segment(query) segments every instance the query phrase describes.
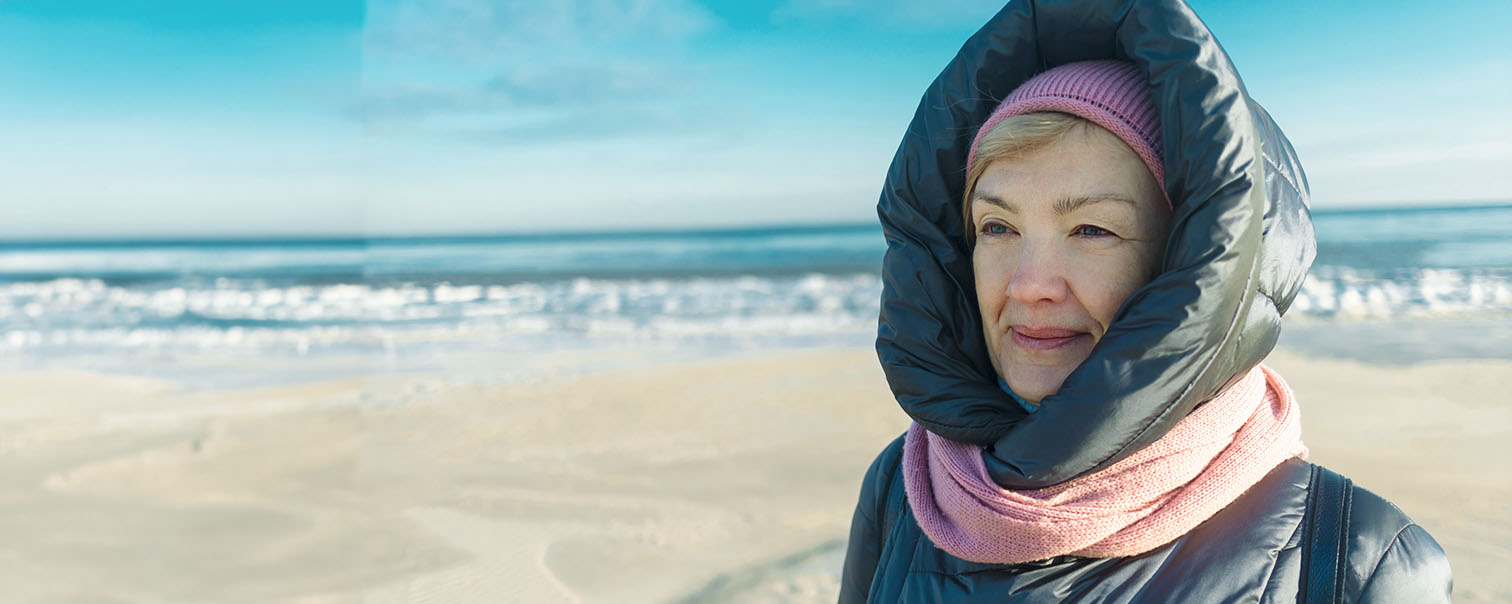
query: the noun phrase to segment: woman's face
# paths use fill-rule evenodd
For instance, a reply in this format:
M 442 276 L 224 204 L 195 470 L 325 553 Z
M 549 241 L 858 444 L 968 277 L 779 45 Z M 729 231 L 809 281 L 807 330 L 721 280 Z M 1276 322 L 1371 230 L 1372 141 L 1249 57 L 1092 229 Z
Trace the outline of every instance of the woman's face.
M 1028 155 L 992 161 L 979 179 L 971 198 L 971 216 L 977 239 L 973 256 L 974 274 L 985 339 L 994 368 L 1015 393 L 1034 404 L 1058 390 L 1067 375 L 1087 358 L 1128 296 L 1152 279 L 1160 265 L 1171 213 L 1153 176 L 1133 151 L 1105 129 L 1088 122 L 1069 131 L 1057 141 Z

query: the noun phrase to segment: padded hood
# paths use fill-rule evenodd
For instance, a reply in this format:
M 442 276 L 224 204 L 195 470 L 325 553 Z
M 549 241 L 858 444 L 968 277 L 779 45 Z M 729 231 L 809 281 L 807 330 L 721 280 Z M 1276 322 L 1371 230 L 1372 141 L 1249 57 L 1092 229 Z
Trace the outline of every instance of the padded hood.
M 902 409 L 925 428 L 952 440 L 984 446 L 987 465 L 995 481 L 1007 488 L 1039 488 L 1101 469 L 1158 439 L 1196 406 L 1209 399 L 1262 360 L 1276 343 L 1283 315 L 1299 289 L 1316 252 L 1305 179 L 1295 152 L 1265 111 L 1250 98 L 1227 55 L 1193 11 L 1180 1 L 1091 2 L 1079 0 L 1011 2 L 965 44 L 925 93 L 891 165 L 878 209 L 887 242 L 877 349 L 887 379 Z M 1108 58 L 1132 61 L 1147 75 L 1161 118 L 1167 193 L 1174 207 L 1162 273 L 1126 301 L 1090 356 L 1032 416 L 999 389 L 983 338 L 974 289 L 971 251 L 966 245 L 960 213 L 967 151 L 976 132 L 1000 100 L 1033 75 L 1062 63 Z

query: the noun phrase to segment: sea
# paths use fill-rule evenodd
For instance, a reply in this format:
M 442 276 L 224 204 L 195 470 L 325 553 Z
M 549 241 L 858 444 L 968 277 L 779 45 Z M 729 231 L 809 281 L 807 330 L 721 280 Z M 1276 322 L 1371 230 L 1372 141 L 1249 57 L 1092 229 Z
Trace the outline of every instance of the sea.
M 488 236 L 121 241 L 0 241 L 0 371 L 66 366 L 125 372 L 187 359 L 280 359 L 293 362 L 337 356 L 374 359 L 375 368 L 430 369 L 460 350 L 522 366 L 541 354 L 584 352 L 610 348 L 710 355 L 765 349 L 870 345 L 875 336 L 885 244 L 878 224 L 702 230 L 509 234 Z M 1497 205 L 1314 210 L 1318 257 L 1287 320 L 1304 325 L 1291 344 L 1322 353 L 1388 362 L 1411 362 L 1437 358 L 1512 358 L 1512 203 Z M 478 374 L 510 375 L 511 367 L 478 367 Z

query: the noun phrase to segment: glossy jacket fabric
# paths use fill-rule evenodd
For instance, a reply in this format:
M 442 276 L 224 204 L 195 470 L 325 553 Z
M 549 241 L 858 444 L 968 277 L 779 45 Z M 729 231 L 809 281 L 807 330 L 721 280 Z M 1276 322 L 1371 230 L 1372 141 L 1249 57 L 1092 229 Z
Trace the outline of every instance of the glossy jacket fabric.
M 1015 565 L 975 563 L 957 558 L 936 547 L 915 523 L 903 491 L 900 463 L 903 439 L 899 437 L 876 459 L 866 476 L 852 526 L 839 599 L 842 604 L 867 602 L 888 603 L 992 602 L 1030 604 L 1077 602 L 1118 603 L 1295 602 L 1300 585 L 1304 511 L 1311 472 L 1309 463 L 1296 459 L 1281 464 L 1232 504 L 1173 543 L 1135 557 L 1094 559 L 1065 556 Z M 1449 602 L 1452 581 L 1446 556 L 1430 535 L 1387 501 L 1362 488 L 1354 487 L 1340 602 L 1358 604 L 1425 604 Z
M 1278 336 L 1280 319 L 1303 282 L 1315 252 L 1303 174 L 1293 149 L 1263 109 L 1250 99 L 1226 54 L 1191 10 L 1177 0 L 1088 2 L 1042 0 L 1010 3 L 966 44 L 925 93 L 888 173 L 878 212 L 888 241 L 877 351 L 899 405 L 916 421 L 945 438 L 987 447 L 986 463 L 993 480 L 1007 488 L 1035 488 L 1056 484 L 1106 467 L 1159 438 L 1197 405 L 1209 399 L 1269 354 Z M 1100 58 L 1131 60 L 1147 74 L 1161 115 L 1167 194 L 1173 203 L 1172 228 L 1161 274 L 1127 300 L 1090 356 L 1032 416 L 998 389 L 982 336 L 971 263 L 960 214 L 966 152 L 974 134 L 998 101 L 1031 76 L 1061 63 Z M 1291 586 L 1244 591 L 1250 594 L 1295 594 L 1294 548 L 1307 482 L 1304 462 L 1288 462 L 1214 520 L 1158 553 L 1120 560 L 1053 560 L 1041 565 L 989 568 L 950 557 L 922 538 L 909 512 L 896 528 L 913 546 L 894 546 L 880 511 L 905 507 L 887 503 L 899 472 L 892 447 L 874 464 L 856 513 L 842 601 L 872 592 L 874 602 L 980 592 L 1027 601 L 1058 601 L 1096 594 L 1090 601 L 1169 601 L 1158 594 L 1192 595 L 1191 601 L 1229 601 L 1202 595 L 1213 581 Z M 1447 599 L 1448 567 L 1436 542 L 1388 503 L 1358 488 L 1354 504 L 1366 521 L 1353 536 L 1352 556 L 1375 556 L 1382 569 L 1360 572 L 1385 590 L 1404 580 Z

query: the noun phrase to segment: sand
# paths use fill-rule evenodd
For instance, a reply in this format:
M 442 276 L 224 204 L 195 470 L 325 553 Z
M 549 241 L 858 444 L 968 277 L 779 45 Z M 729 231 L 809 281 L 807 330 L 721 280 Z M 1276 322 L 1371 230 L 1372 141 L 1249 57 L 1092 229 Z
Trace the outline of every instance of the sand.
M 875 454 L 907 426 L 868 348 L 760 353 L 701 361 L 636 364 L 585 374 L 566 372 L 506 384 L 468 383 L 441 374 L 351 378 L 233 390 L 193 390 L 171 380 L 71 372 L 0 374 L 0 580 L 7 602 L 288 602 L 832 602 L 860 477 Z M 1441 361 L 1386 367 L 1282 352 L 1268 361 L 1288 379 L 1303 403 L 1305 436 L 1314 458 L 1394 501 L 1436 536 L 1456 569 L 1456 602 L 1512 601 L 1512 513 L 1512 361 Z

